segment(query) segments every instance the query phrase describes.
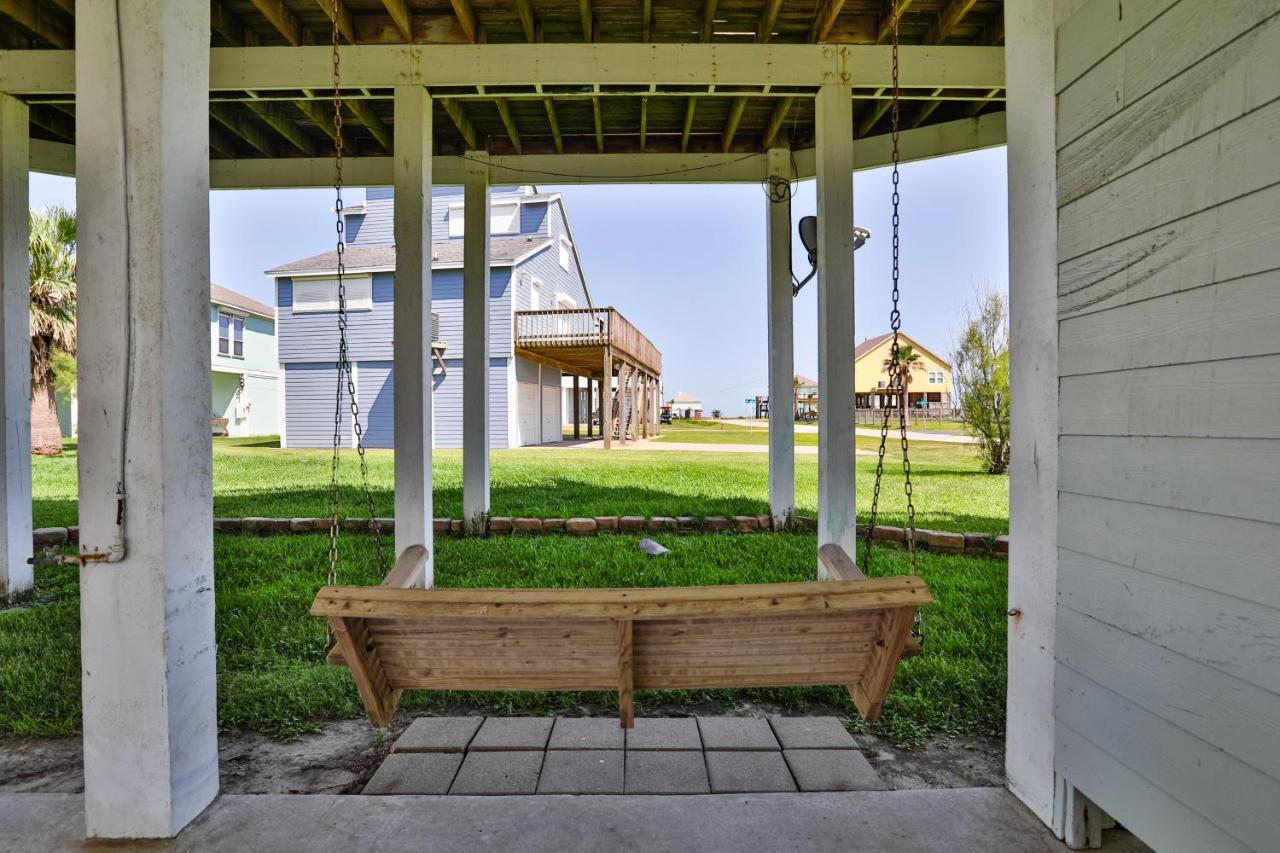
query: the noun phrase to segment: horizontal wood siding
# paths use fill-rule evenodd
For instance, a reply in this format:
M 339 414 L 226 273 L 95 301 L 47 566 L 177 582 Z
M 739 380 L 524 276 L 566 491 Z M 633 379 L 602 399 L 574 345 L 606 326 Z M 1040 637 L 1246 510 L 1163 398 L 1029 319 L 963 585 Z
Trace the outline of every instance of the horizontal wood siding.
M 447 375 L 441 376 L 437 374 L 433 400 L 435 448 L 461 448 L 463 436 L 462 422 L 463 400 L 463 363 L 461 359 L 446 359 Z M 500 449 L 508 447 L 508 425 L 509 405 L 513 407 L 515 403 L 508 400 L 507 381 L 507 358 L 492 358 L 490 362 L 489 380 L 490 432 L 490 448 Z
M 286 364 L 283 371 L 286 392 L 285 413 L 286 439 L 289 447 L 331 447 L 333 442 L 335 405 L 338 391 L 337 372 L 333 364 Z M 341 402 L 341 446 L 351 446 L 350 399 L 343 388 Z
M 446 355 L 451 358 L 464 358 L 466 345 L 463 335 L 463 271 L 458 269 L 433 270 L 432 279 L 432 312 L 439 316 L 440 338 L 446 345 Z M 513 344 L 513 323 L 511 311 L 511 291 L 512 267 L 497 267 L 490 270 L 490 356 L 507 357 L 511 355 Z
M 1280 8 L 1271 0 L 1219 4 L 1184 0 L 1134 0 L 1119 11 L 1113 0 L 1090 0 L 1058 31 L 1059 345 L 1059 555 L 1056 688 L 1057 768 L 1065 780 L 1160 850 L 1270 850 L 1280 835 L 1280 550 L 1280 218 Z
M 337 312 L 310 312 L 294 313 L 292 309 L 292 278 L 277 279 L 278 316 L 277 339 L 279 359 L 282 364 L 298 362 L 336 362 L 338 345 Z M 392 356 L 393 290 L 393 276 L 389 273 L 374 273 L 373 278 L 373 304 L 371 310 L 348 311 L 348 340 L 349 356 L 353 361 L 372 360 L 390 360 Z
M 366 447 L 393 448 L 394 430 L 394 388 L 392 362 L 361 362 L 356 365 L 357 383 L 357 397 L 360 413 L 360 422 L 364 432 L 362 441 Z

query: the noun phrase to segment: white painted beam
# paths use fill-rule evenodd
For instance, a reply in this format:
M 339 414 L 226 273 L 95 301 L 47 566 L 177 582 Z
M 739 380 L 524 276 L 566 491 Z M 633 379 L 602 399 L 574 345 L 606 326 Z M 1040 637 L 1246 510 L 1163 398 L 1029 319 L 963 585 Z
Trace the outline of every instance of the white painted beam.
M 818 249 L 817 254 L 818 315 L 819 399 L 818 544 L 836 543 L 852 556 L 855 552 L 856 528 L 854 394 L 854 314 L 852 101 L 848 87 L 832 83 L 818 92 L 815 141 L 817 182 Z M 819 578 L 825 578 L 825 569 L 819 564 Z
M 173 121 L 175 115 L 204 115 L 208 104 L 209 1 L 173 3 L 162 0 L 121 0 L 117 3 L 80 3 L 76 20 L 79 79 L 77 94 L 79 257 L 79 512 L 82 555 L 111 555 L 111 562 L 87 561 L 80 572 L 85 813 L 87 834 L 94 838 L 170 837 L 198 815 L 218 792 L 218 776 L 208 321 L 209 278 L 208 121 Z
M 432 420 L 431 286 L 432 104 L 425 88 L 405 85 L 394 90 L 394 235 L 397 248 L 393 316 L 393 375 L 395 470 L 395 536 L 396 558 L 410 545 L 421 544 L 428 550 L 428 561 L 422 584 L 428 588 L 434 584 Z
M 791 524 L 795 503 L 795 454 L 793 396 L 794 359 L 793 296 L 791 245 L 791 208 L 789 192 L 785 201 L 766 198 L 767 216 L 767 312 L 769 365 L 769 495 L 770 509 L 775 529 L 783 529 Z M 767 151 L 768 170 L 771 177 L 792 181 L 791 151 L 787 148 L 775 147 Z
M 1009 62 L 1014 71 L 1009 88 L 1009 143 L 1008 147 L 1010 350 L 1011 418 L 1009 602 L 1008 649 L 1006 784 L 1046 825 L 1052 821 L 1055 792 L 1054 676 L 1057 599 L 1058 455 L 1057 186 L 1055 74 L 1055 29 L 1053 4 L 1021 2 L 1006 5 Z
M 766 155 L 646 153 L 490 156 L 491 178 L 495 185 L 546 182 L 565 184 L 646 183 L 758 183 L 766 176 Z M 322 187 L 332 184 L 331 158 L 239 159 L 214 159 L 209 162 L 211 187 L 222 189 Z M 902 161 L 909 162 L 1005 144 L 1005 113 L 997 112 L 904 131 L 900 136 Z M 32 139 L 31 144 L 31 170 L 71 176 L 75 173 L 74 145 Z M 343 174 L 352 186 L 388 186 L 393 182 L 391 157 L 345 157 Z M 854 169 L 880 168 L 891 161 L 887 135 L 854 140 Z M 461 185 L 463 158 L 444 155 L 433 157 L 433 181 L 438 185 Z M 814 177 L 814 149 L 799 149 L 794 152 L 795 177 L 802 180 Z
M 490 325 L 490 193 L 487 155 L 481 151 L 469 151 L 463 159 L 464 215 L 463 306 L 463 522 L 468 535 L 484 535 L 490 507 L 489 372 Z
M 342 48 L 343 86 L 368 89 L 420 84 L 427 87 L 529 85 L 627 85 L 747 87 L 776 86 L 816 87 L 830 83 L 873 88 L 892 85 L 890 46 L 857 45 L 709 43 L 703 44 L 536 43 L 530 44 L 413 45 L 349 45 Z M 209 87 L 213 90 L 272 90 L 325 89 L 333 84 L 329 46 L 227 47 L 211 50 Z M 1004 47 L 902 46 L 900 85 L 907 88 L 969 88 L 983 90 L 1004 87 Z M 0 92 L 24 95 L 74 92 L 74 59 L 71 51 L 0 51 Z
M 28 106 L 16 98 L 0 94 L 0 407 L 0 424 L 4 428 L 0 438 L 0 586 L 0 603 L 33 587 L 33 569 L 28 561 L 32 554 L 32 489 L 30 443 L 30 358 L 28 240 L 29 217 L 28 158 Z

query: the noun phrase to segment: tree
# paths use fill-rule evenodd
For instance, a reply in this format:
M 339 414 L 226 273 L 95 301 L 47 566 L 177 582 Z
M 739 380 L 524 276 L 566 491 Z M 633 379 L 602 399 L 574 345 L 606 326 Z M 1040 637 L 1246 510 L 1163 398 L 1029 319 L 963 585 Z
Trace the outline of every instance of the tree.
M 1009 377 L 1008 316 L 1006 298 L 998 292 L 990 291 L 978 298 L 968 312 L 962 332 L 953 354 L 953 384 L 960 401 L 960 409 L 967 431 L 978 440 L 977 448 L 987 471 L 994 474 L 1007 473 L 1009 461 Z
M 31 452 L 43 455 L 56 455 L 62 451 L 61 436 L 54 391 L 58 373 L 66 374 L 65 360 L 61 370 L 55 370 L 59 354 L 69 357 L 76 353 L 76 214 L 62 207 L 52 207 L 44 211 L 32 211 L 30 218 L 29 247 L 30 294 L 31 438 Z
M 713 420 L 719 420 L 721 417 L 721 410 L 717 409 L 712 409 L 711 415 Z
M 900 344 L 898 348 L 899 355 L 897 369 L 900 378 L 901 398 L 899 405 L 905 408 L 908 400 L 908 391 L 912 378 L 912 373 L 921 369 L 924 362 L 911 344 Z M 890 386 L 894 384 L 894 367 L 892 355 L 885 358 L 883 365 L 890 379 Z

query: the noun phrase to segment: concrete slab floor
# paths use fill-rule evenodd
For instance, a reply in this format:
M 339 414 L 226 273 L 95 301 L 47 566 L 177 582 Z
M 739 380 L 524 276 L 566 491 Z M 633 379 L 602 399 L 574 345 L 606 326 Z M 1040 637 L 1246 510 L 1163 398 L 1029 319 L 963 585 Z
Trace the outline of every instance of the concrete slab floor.
M 708 750 L 778 750 L 780 747 L 767 719 L 755 717 L 718 717 L 697 717 L 704 748 Z
M 393 752 L 447 752 L 460 753 L 465 751 L 486 718 L 478 717 L 422 717 L 415 719 L 393 745 Z
M 622 794 L 624 789 L 624 767 L 625 753 L 620 750 L 549 750 L 546 754 L 537 788 L 538 794 Z
M 635 719 L 633 728 L 626 731 L 626 750 L 702 750 L 702 745 L 697 720 L 691 717 L 685 718 L 669 718 L 646 717 Z
M 469 748 L 471 752 L 490 750 L 540 750 L 545 748 L 555 719 L 548 717 L 487 717 L 479 730 L 472 739 Z
M 711 789 L 715 793 L 778 792 L 791 792 L 797 790 L 797 786 L 780 751 L 758 751 L 707 751 L 705 757 Z
M 805 853 L 1060 853 L 1067 849 L 1008 792 L 997 788 L 810 794 L 608 797 L 537 796 L 494 798 L 479 797 L 284 795 L 225 795 L 172 841 L 112 844 L 112 853 L 289 853 L 349 853 L 360 850 L 448 853 L 486 849 L 542 853 L 592 853 L 603 850 L 654 853 L 740 853 L 744 850 L 784 850 Z M 101 846 L 84 843 L 82 797 L 72 794 L 0 794 L 0 853 L 102 850 Z M 1107 853 L 1137 853 L 1148 849 L 1125 833 L 1107 833 Z
M 625 742 L 625 730 L 619 724 L 616 718 L 608 717 L 590 717 L 572 718 L 557 718 L 547 748 L 551 750 L 576 750 L 623 749 Z
M 542 751 L 495 750 L 468 753 L 453 782 L 450 793 L 457 795 L 499 795 L 532 794 L 536 792 L 544 755 Z
M 385 760 L 361 793 L 373 795 L 406 794 L 447 794 L 463 760 L 462 753 L 426 752 L 406 752 L 392 754 Z

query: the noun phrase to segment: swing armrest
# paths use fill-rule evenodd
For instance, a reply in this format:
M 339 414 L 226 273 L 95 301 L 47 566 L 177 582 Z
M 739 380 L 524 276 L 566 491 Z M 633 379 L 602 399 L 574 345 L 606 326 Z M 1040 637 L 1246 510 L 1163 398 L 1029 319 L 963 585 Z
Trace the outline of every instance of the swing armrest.
M 421 545 L 411 545 L 400 555 L 393 569 L 389 572 L 380 585 L 382 587 L 402 589 L 416 588 L 420 586 L 426 570 L 428 555 L 427 549 Z M 344 666 L 345 662 L 339 645 L 335 643 L 327 652 L 326 661 L 327 665 Z
M 840 545 L 833 543 L 826 543 L 818 549 L 819 560 L 827 571 L 829 580 L 866 580 L 866 576 L 856 565 L 849 555 Z M 909 636 L 904 642 L 901 658 L 919 657 L 922 653 L 922 646 L 915 637 Z

